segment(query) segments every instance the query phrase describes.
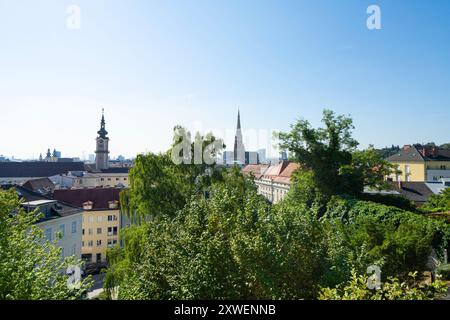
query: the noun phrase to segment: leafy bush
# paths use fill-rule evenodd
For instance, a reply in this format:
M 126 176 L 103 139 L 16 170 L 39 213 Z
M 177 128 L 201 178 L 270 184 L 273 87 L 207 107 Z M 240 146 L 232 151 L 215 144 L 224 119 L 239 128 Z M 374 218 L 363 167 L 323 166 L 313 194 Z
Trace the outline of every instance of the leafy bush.
M 436 212 L 441 212 L 450 211 L 450 188 L 446 188 L 441 194 L 437 195 L 433 195 L 429 198 L 427 202 L 422 208 L 422 210 L 435 213 Z
M 328 203 L 328 209 L 322 221 L 328 224 L 336 238 L 341 239 L 334 245 L 335 251 L 341 246 L 341 252 L 346 252 L 344 260 L 348 261 L 346 273 L 348 274 L 350 266 L 356 268 L 358 272 L 363 272 L 370 264 L 376 264 L 383 267 L 383 276 L 406 276 L 410 270 L 423 271 L 427 270 L 427 261 L 433 249 L 438 253 L 442 253 L 448 242 L 449 232 L 448 227 L 442 223 L 421 215 L 405 211 L 395 207 L 391 207 L 371 202 L 367 202 L 354 199 L 344 199 L 335 197 Z
M 368 282 L 368 277 L 363 275 L 358 275 L 353 269 L 351 279 L 346 283 L 342 284 L 335 288 L 323 288 L 320 293 L 318 299 L 321 300 L 430 300 L 439 298 L 445 295 L 447 291 L 447 286 L 445 282 L 438 280 L 430 284 L 421 284 L 417 279 L 417 272 L 409 273 L 407 280 L 402 282 L 396 278 L 390 278 L 382 285 L 380 289 L 369 289 Z
M 364 201 L 369 201 L 390 206 L 396 207 L 403 210 L 413 212 L 418 212 L 417 208 L 413 202 L 404 197 L 397 195 L 385 194 L 387 195 L 379 194 L 372 194 L 363 193 L 358 198 Z

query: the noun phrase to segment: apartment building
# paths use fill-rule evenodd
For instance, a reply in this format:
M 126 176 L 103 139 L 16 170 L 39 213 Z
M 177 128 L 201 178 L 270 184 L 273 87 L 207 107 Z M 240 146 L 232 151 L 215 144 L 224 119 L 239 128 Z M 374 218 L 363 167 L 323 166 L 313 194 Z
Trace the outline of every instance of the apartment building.
M 248 165 L 242 169 L 242 173 L 248 176 L 252 176 L 258 189 L 258 193 L 264 196 L 269 201 L 274 204 L 279 202 L 286 196 L 290 189 L 291 183 L 291 178 L 294 172 L 300 168 L 299 164 L 287 161 L 280 161 L 279 163 L 268 165 L 261 164 L 259 165 Z
M 394 181 L 413 182 L 437 182 L 441 180 L 450 178 L 450 150 L 444 150 L 437 147 L 427 147 L 419 145 L 405 145 L 398 153 L 386 159 L 390 162 L 396 164 L 400 173 L 392 175 L 389 178 Z
M 54 198 L 69 204 L 79 207 L 83 209 L 82 235 L 82 259 L 88 263 L 102 263 L 106 262 L 106 255 L 108 248 L 115 246 L 119 243 L 119 234 L 121 222 L 121 218 L 119 200 L 120 189 L 116 188 L 100 188 L 96 189 L 83 189 L 61 190 L 55 190 L 54 194 Z
M 65 174 L 50 177 L 50 179 L 55 185 L 55 189 L 72 189 L 95 188 L 125 188 L 129 187 L 129 173 L 130 168 L 122 167 L 124 168 L 113 168 L 91 171 L 72 171 Z
M 38 193 L 24 187 L 18 186 L 10 186 L 15 189 L 19 197 L 22 201 L 23 208 L 28 212 L 37 212 L 43 215 L 35 225 L 43 230 L 46 240 L 54 242 L 57 247 L 61 248 L 61 257 L 65 258 L 73 255 L 76 259 L 81 259 L 82 235 L 82 224 L 83 210 L 79 208 L 62 203 L 59 201 L 48 198 Z

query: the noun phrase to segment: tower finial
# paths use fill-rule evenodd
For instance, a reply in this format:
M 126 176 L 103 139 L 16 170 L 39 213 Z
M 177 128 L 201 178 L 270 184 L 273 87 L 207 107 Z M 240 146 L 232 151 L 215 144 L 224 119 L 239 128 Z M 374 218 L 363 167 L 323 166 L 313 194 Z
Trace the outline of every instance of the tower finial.
M 107 137 L 105 136 L 109 133 L 106 130 L 104 114 L 104 108 L 102 108 L 102 114 L 101 123 L 101 127 L 99 131 L 98 130 L 99 137 L 103 138 L 104 139 Z

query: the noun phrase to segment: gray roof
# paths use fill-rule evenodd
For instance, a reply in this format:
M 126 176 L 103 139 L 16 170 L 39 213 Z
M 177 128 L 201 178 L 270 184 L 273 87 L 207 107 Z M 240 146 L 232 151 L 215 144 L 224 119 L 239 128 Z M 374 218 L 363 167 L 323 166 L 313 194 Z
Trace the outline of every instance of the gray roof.
M 429 188 L 425 182 L 402 182 L 400 189 L 397 182 L 392 182 L 395 191 L 399 192 L 402 196 L 418 204 L 424 204 L 428 200 L 430 196 L 434 194 L 432 190 Z
M 400 150 L 399 152 L 387 158 L 387 160 L 393 162 L 397 161 L 414 162 L 424 162 L 425 160 L 421 153 L 419 151 L 416 147 L 417 146 L 411 146 L 411 147 L 405 150 L 405 149 Z
M 413 145 L 408 148 L 404 148 L 397 153 L 387 158 L 388 161 L 395 162 L 399 161 L 402 162 L 413 162 L 436 161 L 450 161 L 450 150 L 442 149 L 437 149 L 436 155 L 431 155 L 431 153 L 426 154 L 422 153 L 424 147 L 420 145 Z
M 23 205 L 25 209 L 30 208 L 31 211 L 36 207 L 45 207 L 49 206 L 48 210 L 46 210 L 46 215 L 41 219 L 37 222 L 40 223 L 46 221 L 57 219 L 62 217 L 66 217 L 83 212 L 83 210 L 74 206 L 60 202 L 60 201 L 51 199 L 31 190 L 28 189 L 21 186 L 12 186 L 9 188 L 14 188 L 18 194 L 19 198 L 23 201 Z
M 0 162 L 0 178 L 38 178 L 49 177 L 61 174 L 64 174 L 70 171 L 84 171 L 85 167 L 83 162 Z

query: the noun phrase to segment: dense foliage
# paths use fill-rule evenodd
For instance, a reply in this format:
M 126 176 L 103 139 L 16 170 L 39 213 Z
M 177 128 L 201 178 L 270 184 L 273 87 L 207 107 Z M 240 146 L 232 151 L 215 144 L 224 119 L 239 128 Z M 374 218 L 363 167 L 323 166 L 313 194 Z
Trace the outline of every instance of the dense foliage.
M 65 272 L 69 265 L 73 265 L 78 263 L 72 258 L 61 259 L 61 249 L 56 247 L 51 243 L 45 240 L 41 229 L 33 224 L 40 219 L 36 212 L 29 213 L 22 209 L 16 192 L 10 191 L 0 191 L 0 300 L 51 300 L 76 299 L 81 297 L 89 287 L 90 283 L 89 279 L 84 279 L 77 288 L 68 288 L 68 277 Z
M 429 198 L 427 202 L 423 207 L 422 209 L 425 211 L 432 212 L 446 212 L 450 211 L 450 188 L 446 188 L 441 194 L 437 195 L 433 195 Z
M 124 230 L 121 235 L 124 247 L 109 251 L 110 268 L 106 280 L 107 289 L 116 289 L 120 299 L 290 299 L 339 298 L 359 283 L 356 276 L 365 274 L 369 266 L 378 265 L 382 271 L 382 279 L 386 281 L 385 292 L 380 296 L 373 293 L 358 293 L 353 297 L 384 298 L 431 298 L 431 292 L 413 287 L 404 290 L 404 281 L 408 281 L 410 271 L 418 272 L 418 282 L 422 271 L 430 270 L 429 257 L 436 253 L 439 257 L 448 245 L 449 227 L 443 222 L 417 213 L 410 203 L 393 196 L 367 195 L 362 194 L 364 187 L 380 189 L 385 187 L 383 177 L 393 169 L 373 148 L 363 151 L 355 151 L 357 143 L 351 136 L 352 120 L 325 110 L 324 117 L 325 129 L 312 129 L 307 121 L 299 121 L 289 133 L 279 134 L 283 146 L 291 151 L 302 168 L 294 174 L 290 191 L 285 199 L 276 205 L 271 205 L 258 193 L 254 182 L 242 175 L 238 167 L 220 171 L 213 165 L 172 164 L 167 155 L 147 155 L 139 157 L 131 175 L 131 188 L 122 204 L 130 211 L 152 217 L 143 223 Z M 340 289 L 349 280 L 348 288 Z M 335 288 L 325 292 L 320 288 Z M 398 277 L 400 282 L 390 277 Z
M 347 282 L 338 286 L 337 288 L 323 288 L 319 296 L 319 300 L 432 300 L 438 297 L 445 296 L 448 288 L 445 282 L 438 280 L 432 283 L 421 283 L 418 279 L 417 272 L 409 274 L 407 279 L 403 282 L 396 278 L 391 277 L 384 283 L 380 289 L 369 289 L 367 284 L 369 280 L 368 276 L 362 275 L 358 276 L 353 270 L 351 279 Z

